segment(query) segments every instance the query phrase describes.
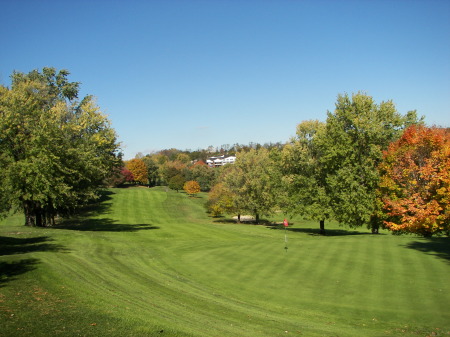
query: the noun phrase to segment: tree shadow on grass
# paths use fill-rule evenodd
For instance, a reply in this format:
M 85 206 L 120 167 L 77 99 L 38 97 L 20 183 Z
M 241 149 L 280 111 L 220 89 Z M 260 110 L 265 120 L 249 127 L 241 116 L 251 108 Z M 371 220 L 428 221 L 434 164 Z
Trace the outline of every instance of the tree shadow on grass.
M 7 262 L 0 262 L 0 288 L 4 286 L 8 282 L 15 280 L 17 276 L 18 276 L 27 272 L 34 270 L 39 261 L 38 259 L 23 259 L 19 261 Z
M 140 230 L 159 229 L 159 227 L 148 224 L 125 224 L 117 223 L 117 221 L 107 217 L 100 218 L 99 216 L 110 214 L 110 209 L 112 205 L 110 201 L 115 193 L 109 190 L 105 190 L 100 192 L 100 198 L 94 202 L 84 206 L 76 212 L 76 214 L 71 217 L 62 219 L 52 228 L 83 231 L 93 231 L 116 232 L 134 232 Z
M 241 220 L 239 223 L 236 219 L 232 219 L 221 217 L 215 217 L 213 221 L 214 223 L 229 224 L 255 224 L 255 221 L 253 220 Z
M 157 229 L 161 228 L 150 224 L 124 224 L 118 223 L 114 220 L 109 218 L 96 218 L 78 219 L 68 219 L 64 220 L 53 228 L 82 231 L 94 231 L 117 232 L 135 232 L 141 230 L 145 230 Z
M 307 228 L 291 227 L 295 224 L 290 222 L 290 226 L 285 230 L 292 232 L 305 233 L 312 236 L 341 236 L 364 235 L 375 235 L 370 232 L 362 232 L 350 229 L 325 229 L 325 235 L 321 234 L 319 228 Z M 282 223 L 278 223 L 263 219 L 260 220 L 258 224 L 256 224 L 255 219 L 249 219 L 245 220 L 241 220 L 240 224 L 249 225 L 257 225 L 261 225 L 274 230 L 284 230 L 285 228 Z M 232 219 L 219 216 L 221 217 L 215 217 L 213 221 L 214 223 L 231 224 L 237 224 L 236 219 Z M 379 233 L 378 235 L 387 235 L 384 233 Z
M 102 190 L 101 192 L 100 190 L 98 202 L 101 202 L 111 200 L 112 198 L 111 196 L 115 194 L 116 193 L 110 190 Z
M 415 241 L 408 243 L 405 247 L 410 249 L 414 249 L 423 252 L 427 254 L 433 255 L 443 259 L 450 263 L 450 238 L 446 237 L 438 237 L 434 238 L 423 238 L 418 240 L 420 241 Z
M 98 198 L 94 200 L 90 200 L 85 204 L 81 205 L 77 208 L 66 211 L 61 214 L 63 221 L 64 219 L 77 218 L 93 217 L 106 214 L 109 214 L 112 206 L 112 196 L 116 193 L 109 190 L 101 190 L 99 194 Z
M 115 193 L 107 190 L 100 192 L 99 199 L 91 202 L 83 206 L 75 212 L 76 215 L 80 215 L 85 217 L 92 216 L 96 216 L 102 214 L 109 214 L 112 204 L 110 201 Z
M 325 229 L 325 235 L 321 234 L 319 228 L 299 228 L 289 227 L 285 229 L 290 232 L 304 233 L 313 236 L 343 236 L 366 235 L 375 235 L 370 232 L 362 232 L 354 230 L 348 229 Z M 271 229 L 280 230 L 284 230 L 284 225 L 274 224 L 269 226 Z M 376 235 L 385 235 L 387 234 L 381 233 Z
M 63 246 L 56 244 L 50 242 L 53 240 L 46 236 L 33 237 L 29 238 L 21 238 L 0 236 L 0 256 L 23 254 L 37 252 L 56 252 L 67 251 Z M 0 286 L 1 288 L 4 284 L 13 280 L 18 276 L 27 272 L 35 269 L 39 261 L 38 259 L 30 258 L 12 262 L 0 261 Z
M 274 225 L 271 221 L 263 219 L 260 219 L 258 224 L 257 222 L 256 224 L 256 220 L 252 218 L 253 219 L 247 218 L 242 218 L 239 223 L 236 219 L 227 218 L 222 216 L 219 216 L 215 217 L 211 217 L 214 218 L 213 223 L 232 224 L 253 225 L 270 226 Z
M 0 256 L 6 255 L 21 254 L 29 253 L 34 252 L 58 252 L 65 251 L 65 248 L 63 246 L 48 242 L 53 240 L 46 236 L 26 238 L 22 238 L 8 237 L 0 236 Z

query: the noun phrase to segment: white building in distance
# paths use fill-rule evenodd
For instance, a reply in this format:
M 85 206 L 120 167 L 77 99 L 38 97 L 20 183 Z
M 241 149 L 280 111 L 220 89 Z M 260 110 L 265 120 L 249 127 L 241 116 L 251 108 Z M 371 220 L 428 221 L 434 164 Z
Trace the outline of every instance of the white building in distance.
M 222 166 L 228 164 L 234 164 L 236 159 L 236 156 L 228 156 L 223 155 L 219 156 L 210 157 L 206 160 L 206 164 L 210 167 L 217 167 Z

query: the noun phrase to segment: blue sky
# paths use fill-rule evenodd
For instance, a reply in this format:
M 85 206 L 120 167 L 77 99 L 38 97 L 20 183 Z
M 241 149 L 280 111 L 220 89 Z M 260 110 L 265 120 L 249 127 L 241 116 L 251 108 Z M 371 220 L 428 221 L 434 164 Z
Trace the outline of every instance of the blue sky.
M 393 100 L 401 113 L 416 109 L 428 124 L 450 126 L 450 1 L 442 0 L 303 1 L 283 0 L 164 1 L 50 0 L 0 0 L 1 51 L 0 56 L 0 84 L 9 85 L 9 77 L 13 70 L 26 72 L 48 66 L 70 70 L 70 80 L 82 82 L 81 95 L 91 94 L 97 97 L 99 106 L 109 117 L 119 136 L 126 159 L 133 158 L 137 152 L 147 153 L 168 148 L 189 149 L 193 150 L 226 144 L 258 142 L 284 142 L 295 135 L 295 126 L 303 120 L 314 119 L 325 120 L 327 110 L 332 111 L 338 94 L 362 91 L 374 97 L 375 101 Z

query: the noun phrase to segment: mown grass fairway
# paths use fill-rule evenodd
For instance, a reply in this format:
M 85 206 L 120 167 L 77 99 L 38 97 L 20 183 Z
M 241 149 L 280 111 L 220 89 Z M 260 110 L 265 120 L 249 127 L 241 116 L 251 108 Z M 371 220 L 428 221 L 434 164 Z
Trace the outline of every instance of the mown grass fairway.
M 448 238 L 425 239 L 413 236 L 371 235 L 363 229 L 355 231 L 328 225 L 329 235 L 325 237 L 314 235 L 318 224 L 294 219 L 294 224 L 288 231 L 288 250 L 284 250 L 284 230 L 267 226 L 239 225 L 207 217 L 202 206 L 205 195 L 195 198 L 161 188 L 113 189 L 98 209 L 92 209 L 86 217 L 68 221 L 59 228 L 25 228 L 21 214 L 0 222 L 0 336 L 295 336 L 448 336 L 450 332 L 450 250 Z

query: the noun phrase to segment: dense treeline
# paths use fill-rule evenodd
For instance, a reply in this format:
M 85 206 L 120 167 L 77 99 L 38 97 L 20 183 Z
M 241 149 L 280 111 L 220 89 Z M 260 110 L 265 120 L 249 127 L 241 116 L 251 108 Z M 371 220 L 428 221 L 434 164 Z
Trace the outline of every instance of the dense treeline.
M 130 183 L 150 186 L 165 185 L 177 191 L 182 189 L 185 182 L 194 180 L 198 182 L 202 191 L 206 192 L 211 190 L 221 170 L 219 167 L 212 168 L 207 166 L 206 162 L 209 157 L 220 156 L 234 156 L 240 153 L 245 153 L 254 150 L 268 149 L 269 150 L 281 150 L 285 144 L 279 143 L 267 143 L 263 144 L 255 143 L 251 143 L 247 145 L 235 144 L 231 146 L 226 144 L 216 148 L 211 146 L 206 149 L 192 151 L 188 150 L 171 149 L 167 149 L 145 155 L 139 153 L 135 158 L 125 161 L 122 168 L 116 171 L 109 181 L 111 186 L 119 186 Z
M 245 153 L 251 149 L 258 149 L 262 148 L 271 149 L 276 148 L 280 149 L 284 147 L 284 143 L 280 142 L 273 143 L 271 142 L 262 144 L 250 142 L 249 144 L 240 144 L 236 143 L 231 145 L 229 144 L 224 144 L 218 147 L 210 146 L 204 149 L 191 150 L 167 149 L 155 152 L 146 156 L 162 155 L 166 157 L 168 161 L 172 161 L 176 160 L 178 155 L 183 154 L 187 155 L 191 161 L 196 161 L 201 160 L 206 162 L 207 158 L 212 156 L 227 155 L 235 155 L 240 152 L 244 151 Z M 140 158 L 145 157 L 141 152 L 135 157 Z

